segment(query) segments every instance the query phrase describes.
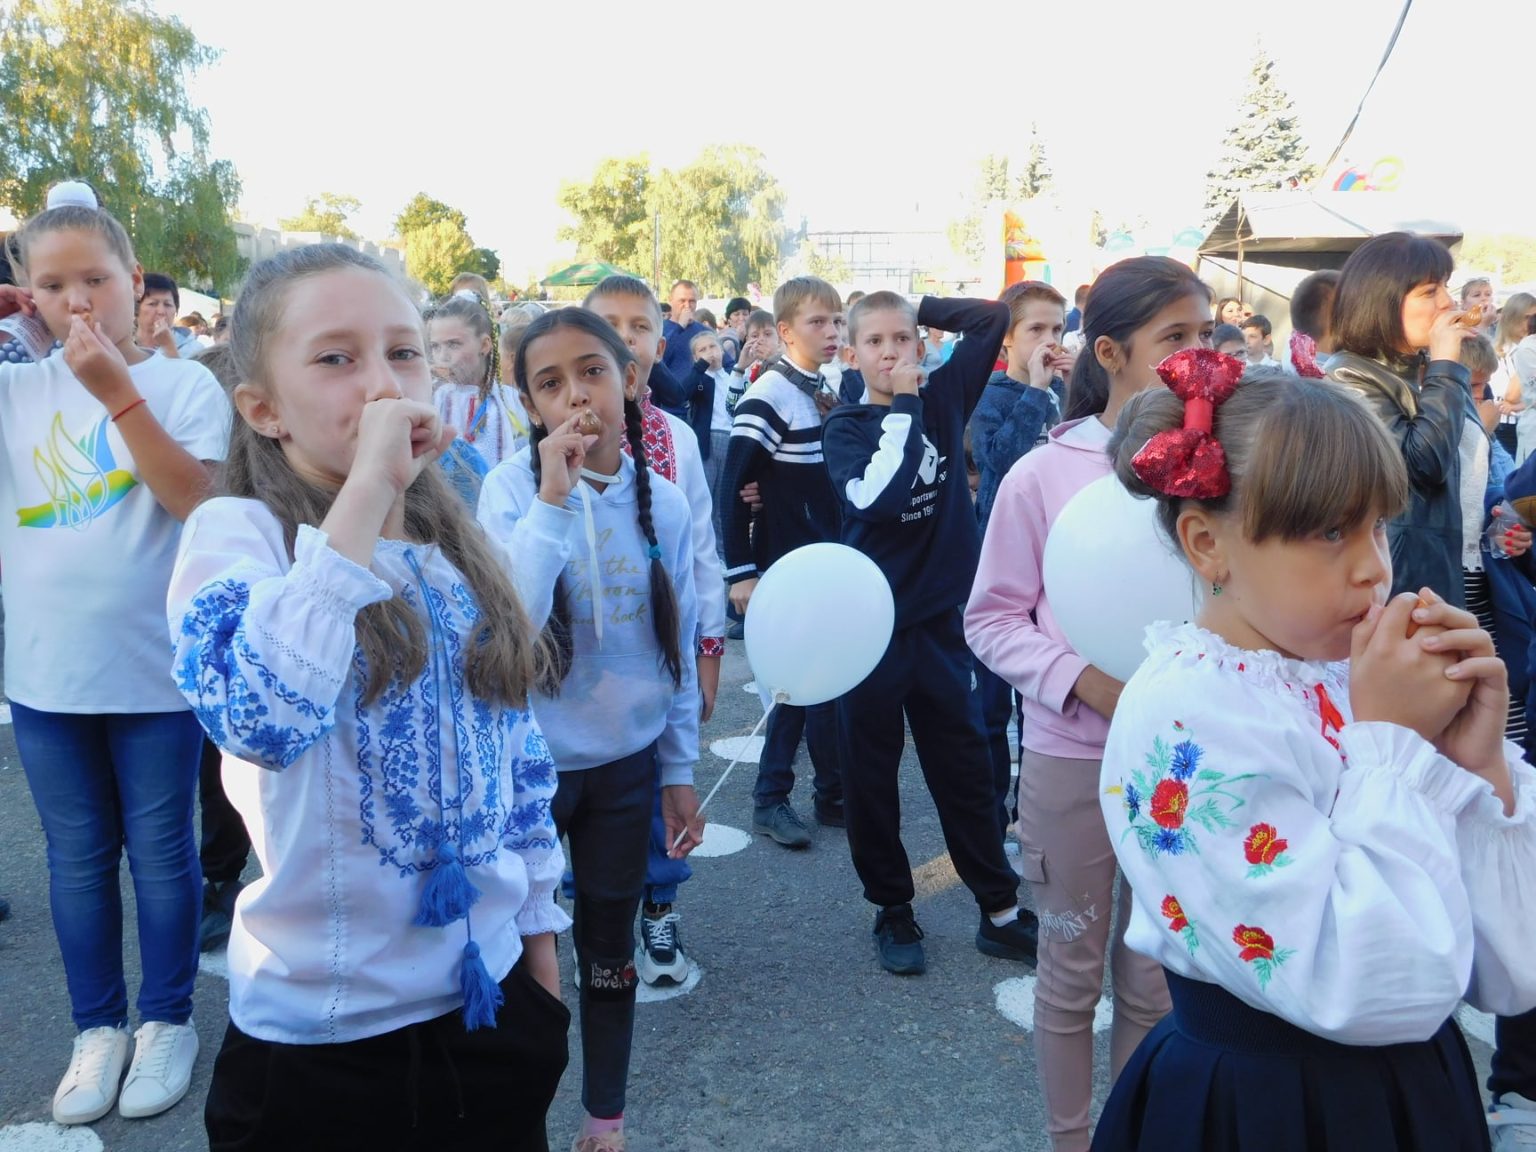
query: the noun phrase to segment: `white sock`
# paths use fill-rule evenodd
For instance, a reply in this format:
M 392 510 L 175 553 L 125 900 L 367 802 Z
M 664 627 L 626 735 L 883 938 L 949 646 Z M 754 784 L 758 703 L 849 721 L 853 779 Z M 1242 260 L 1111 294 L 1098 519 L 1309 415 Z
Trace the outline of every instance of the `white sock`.
M 996 914 L 989 914 L 988 918 L 995 927 L 1002 927 L 1018 919 L 1019 917 L 1019 908 L 1017 905 L 1004 912 Z

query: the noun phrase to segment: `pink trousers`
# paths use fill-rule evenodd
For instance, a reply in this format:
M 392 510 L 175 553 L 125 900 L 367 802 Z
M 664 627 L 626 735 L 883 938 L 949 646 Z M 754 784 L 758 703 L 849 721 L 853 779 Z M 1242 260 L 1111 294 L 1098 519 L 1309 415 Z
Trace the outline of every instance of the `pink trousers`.
M 1118 876 L 1115 855 L 1098 805 L 1100 762 L 1044 756 L 1024 749 L 1020 755 L 1018 826 L 1024 879 L 1030 883 L 1040 926 L 1034 1021 L 1035 1052 L 1046 1108 L 1048 1132 L 1055 1152 L 1087 1152 L 1091 1138 L 1090 1113 L 1093 1073 L 1093 1022 L 1102 987 L 1106 954 L 1110 957 L 1112 980 L 1111 1083 L 1145 1035 L 1171 1008 L 1162 966 L 1126 948 L 1125 934 L 1131 907 L 1129 886 Z M 1119 916 L 1110 947 L 1117 883 L 1119 890 Z

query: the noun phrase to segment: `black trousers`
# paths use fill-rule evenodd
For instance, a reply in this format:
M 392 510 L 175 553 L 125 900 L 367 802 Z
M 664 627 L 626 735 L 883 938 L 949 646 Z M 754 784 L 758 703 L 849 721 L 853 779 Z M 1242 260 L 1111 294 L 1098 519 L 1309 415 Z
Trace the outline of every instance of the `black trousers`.
M 936 805 L 945 841 L 955 868 L 983 912 L 997 912 L 1016 903 L 1019 878 L 1008 863 L 998 823 L 996 783 L 982 718 L 980 694 L 971 688 L 973 657 L 965 643 L 961 611 L 955 608 L 895 632 L 885 655 L 867 679 L 839 701 L 846 822 L 853 861 L 869 901 L 881 907 L 909 902 L 915 895 L 910 863 L 900 837 L 899 764 L 905 741 L 903 717 L 910 726 L 925 781 Z
M 614 1119 L 624 1114 L 634 1023 L 636 984 L 634 924 L 644 888 L 657 776 L 655 744 L 633 755 L 585 770 L 561 772 L 552 812 L 558 833 L 567 838 L 575 888 L 572 931 L 580 982 L 580 1027 L 583 1067 L 582 1102 L 590 1116 Z
M 349 1152 L 511 1149 L 520 1152 L 548 1152 L 545 1117 L 567 1063 L 570 1011 L 540 985 L 520 962 L 500 985 L 506 1001 L 497 1014 L 497 1027 L 465 1032 L 460 1011 L 363 1040 L 329 1045 L 288 1045 L 254 1039 L 230 1023 L 216 1060 L 205 1109 L 205 1124 L 211 1152 Z
M 1536 1101 L 1536 1010 L 1514 1017 L 1497 1017 L 1495 1023 L 1495 1047 L 1492 1057 L 1488 1087 L 1492 1094 L 1515 1093 Z
M 221 774 L 222 753 L 218 747 L 204 738 L 199 774 L 199 796 L 201 808 L 201 841 L 199 854 L 203 879 L 210 883 L 222 883 L 238 880 L 247 863 L 251 847 L 249 836 L 242 819 L 225 794 Z
M 1016 692 L 1006 680 L 992 672 L 979 658 L 974 658 L 974 669 L 981 698 L 984 724 L 993 771 L 993 778 L 998 800 L 1000 830 L 1005 837 L 1010 821 L 1017 818 L 1016 795 L 1012 772 L 1012 756 L 1008 740 L 1008 729 L 1014 722 Z
M 843 800 L 840 763 L 837 711 L 834 701 L 806 707 L 779 703 L 773 706 L 767 722 L 758 775 L 754 788 L 754 806 L 758 808 L 772 807 L 788 799 L 795 782 L 793 764 L 803 734 L 811 758 L 815 796 L 821 803 L 835 806 Z

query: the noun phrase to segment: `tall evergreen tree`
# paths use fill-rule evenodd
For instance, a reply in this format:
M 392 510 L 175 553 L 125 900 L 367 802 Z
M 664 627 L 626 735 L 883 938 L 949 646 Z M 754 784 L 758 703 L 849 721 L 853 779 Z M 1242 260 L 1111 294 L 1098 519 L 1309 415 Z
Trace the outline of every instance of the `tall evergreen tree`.
M 1293 177 L 1305 184 L 1315 176 L 1317 168 L 1306 161 L 1307 148 L 1292 100 L 1275 78 L 1275 62 L 1260 48 L 1256 55 L 1250 74 L 1248 88 L 1239 106 L 1237 119 L 1225 137 L 1220 158 L 1208 175 L 1205 208 L 1208 219 L 1214 221 L 1241 193 L 1279 190 Z

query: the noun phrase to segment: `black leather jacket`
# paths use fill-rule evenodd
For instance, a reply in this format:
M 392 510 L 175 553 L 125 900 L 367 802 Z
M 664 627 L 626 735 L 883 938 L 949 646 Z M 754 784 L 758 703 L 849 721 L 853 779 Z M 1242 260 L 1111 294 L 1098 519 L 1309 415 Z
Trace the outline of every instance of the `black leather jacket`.
M 1419 360 L 1394 365 L 1346 352 L 1332 355 L 1323 366 L 1328 378 L 1360 393 L 1399 444 L 1407 467 L 1410 484 L 1410 505 L 1388 525 L 1393 572 L 1392 594 L 1428 587 L 1459 608 L 1466 606 L 1462 565 L 1462 523 L 1459 446 L 1469 403 L 1469 371 L 1456 361 L 1429 361 L 1421 383 L 1416 383 Z

